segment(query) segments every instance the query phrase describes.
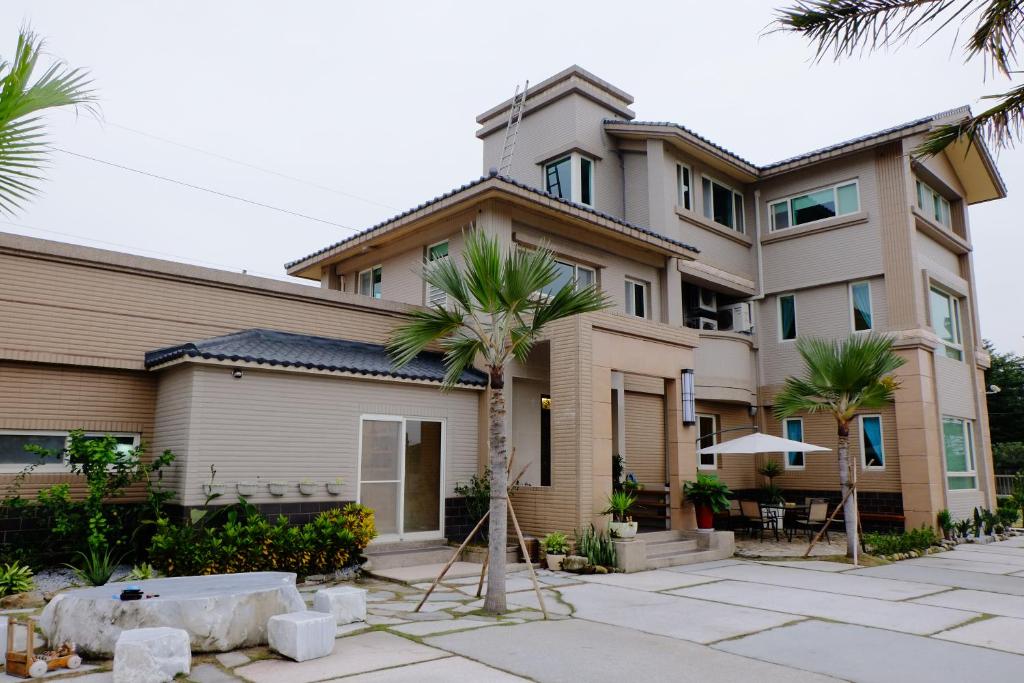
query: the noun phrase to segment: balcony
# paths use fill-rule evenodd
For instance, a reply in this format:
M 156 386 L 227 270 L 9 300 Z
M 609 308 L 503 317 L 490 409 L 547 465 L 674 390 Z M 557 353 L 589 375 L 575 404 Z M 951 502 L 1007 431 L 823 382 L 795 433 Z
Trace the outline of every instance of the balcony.
M 700 342 L 695 354 L 695 387 L 697 400 L 731 402 L 749 404 L 755 403 L 756 393 L 756 370 L 753 337 L 747 334 L 719 331 L 700 330 Z

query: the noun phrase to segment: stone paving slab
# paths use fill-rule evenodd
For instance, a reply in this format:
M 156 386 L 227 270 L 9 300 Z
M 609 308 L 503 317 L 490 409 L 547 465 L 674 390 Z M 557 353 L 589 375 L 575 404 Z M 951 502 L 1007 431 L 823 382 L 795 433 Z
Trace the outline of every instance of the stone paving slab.
M 213 664 L 207 664 L 194 665 L 187 679 L 196 683 L 239 683 L 241 680 L 225 672 Z
M 936 592 L 940 589 L 926 582 L 918 583 L 856 575 L 858 569 L 836 574 L 817 571 L 771 566 L 755 563 L 744 564 L 710 569 L 701 573 L 706 576 L 773 585 L 890 600 L 902 600 Z
M 853 570 L 841 575 L 845 577 L 881 578 L 902 581 L 907 581 L 945 587 L 960 588 L 1024 596 L 1024 581 L 1019 577 L 999 575 L 910 564 L 905 561 L 887 565 Z
M 582 582 L 599 584 L 646 591 L 661 591 L 716 581 L 717 579 L 700 575 L 686 574 L 661 570 L 653 570 L 635 573 L 620 573 L 600 575 L 588 575 L 580 577 Z
M 336 683 L 497 683 L 512 683 L 528 680 L 498 670 L 462 657 L 455 656 L 376 672 L 338 679 Z
M 779 626 L 803 618 L 789 614 L 746 607 L 716 603 L 669 595 L 593 584 L 562 589 L 562 599 L 574 606 L 574 617 L 649 633 L 701 643 L 708 643 Z
M 215 656 L 218 661 L 225 667 L 232 668 L 246 664 L 250 662 L 250 658 L 246 655 L 244 653 L 235 651 L 236 652 L 220 653 Z
M 970 645 L 975 645 L 1024 655 L 1024 620 L 1015 618 L 1001 616 L 980 621 L 936 634 L 937 638 Z
M 979 616 L 976 612 L 904 602 L 898 602 L 761 584 L 730 581 L 722 581 L 709 584 L 671 591 L 670 594 L 800 615 L 924 635 L 947 629 Z
M 938 554 L 937 557 L 944 557 L 964 560 L 965 559 L 987 562 L 1011 564 L 1019 567 L 1017 571 L 1024 570 L 1024 553 L 1021 549 L 985 546 L 981 545 L 965 545 L 956 547 L 952 552 Z
M 998 544 L 962 544 L 954 547 L 953 552 L 979 552 L 1004 556 L 1005 557 L 1015 557 L 1019 558 L 1022 554 L 1020 549 L 1016 548 L 1003 546 Z
M 1020 618 L 1024 619 L 1024 597 L 981 591 L 962 589 L 956 589 L 918 598 L 910 601 L 914 603 L 974 611 L 988 614 Z
M 675 683 L 707 683 L 711 681 L 755 681 L 759 683 L 822 683 L 835 680 L 820 675 L 751 660 L 682 641 L 575 619 L 555 622 L 535 622 L 516 627 L 511 633 L 505 629 L 487 629 L 427 638 L 427 643 L 468 657 L 488 665 L 542 682 L 619 683 L 626 681 L 671 681 Z
M 517 577 L 506 577 L 506 594 L 528 590 L 533 590 L 533 584 L 531 580 Z M 478 578 L 467 585 L 462 585 L 457 588 L 458 594 L 462 594 L 475 597 L 478 584 Z M 480 595 L 485 595 L 487 590 L 487 581 L 485 581 Z
M 1017 655 L 944 641 L 938 639 L 852 625 L 813 621 L 806 621 L 713 645 L 715 649 L 761 660 L 810 670 L 859 683 L 934 683 L 938 681 L 1002 681 L 1019 680 L 1024 658 Z
M 916 565 L 989 574 L 1008 574 L 1024 570 L 1024 566 L 986 560 L 982 558 L 968 557 L 950 557 L 954 555 L 962 555 L 966 553 L 944 553 L 936 555 L 912 559 L 904 561 L 912 566 Z
M 423 645 L 393 634 L 379 631 L 338 639 L 331 654 L 326 657 L 302 662 L 295 662 L 276 659 L 261 660 L 236 669 L 234 673 L 253 683 L 311 683 L 353 674 L 409 664 L 448 656 L 445 652 Z
M 497 620 L 478 620 L 470 617 L 450 621 L 430 622 L 418 622 L 391 627 L 389 630 L 415 636 L 423 636 L 497 625 Z
M 741 560 L 727 559 L 722 560 L 718 560 L 692 564 L 668 567 L 662 569 L 668 571 L 684 573 L 700 573 L 705 570 L 729 566 L 747 564 Z
M 426 582 L 432 582 L 440 573 L 444 567 L 445 563 L 434 563 L 422 565 L 370 571 L 374 576 L 402 583 L 411 584 Z M 475 576 L 480 576 L 482 564 L 458 561 L 454 563 L 445 575 L 445 579 L 454 579 Z
M 540 605 L 535 592 L 530 591 L 511 594 L 507 596 L 507 603 L 510 608 L 526 607 L 533 609 L 540 610 Z M 545 606 L 549 614 L 567 616 L 571 614 L 571 608 L 559 601 L 558 594 L 551 591 L 542 589 Z M 482 607 L 484 601 L 480 600 L 478 605 L 478 609 Z M 570 587 L 563 587 L 558 590 L 564 590 Z
M 771 566 L 776 566 L 828 572 L 843 572 L 855 568 L 851 564 L 821 560 L 795 560 L 791 561 L 764 561 L 759 563 Z

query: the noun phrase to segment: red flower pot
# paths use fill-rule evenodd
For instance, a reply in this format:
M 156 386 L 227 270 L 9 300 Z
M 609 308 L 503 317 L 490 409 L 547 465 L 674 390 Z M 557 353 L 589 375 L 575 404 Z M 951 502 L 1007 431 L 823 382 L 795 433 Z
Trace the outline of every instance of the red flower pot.
M 711 506 L 704 504 L 696 504 L 695 507 L 696 517 L 698 529 L 714 529 L 714 514 Z

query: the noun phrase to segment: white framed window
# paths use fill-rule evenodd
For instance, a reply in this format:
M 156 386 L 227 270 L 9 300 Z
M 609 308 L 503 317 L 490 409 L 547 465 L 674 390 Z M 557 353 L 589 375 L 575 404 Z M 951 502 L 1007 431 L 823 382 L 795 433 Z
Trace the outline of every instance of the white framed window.
M 803 419 L 798 417 L 796 418 L 788 418 L 783 421 L 783 437 L 795 441 L 803 441 Z M 801 451 L 790 451 L 785 454 L 785 469 L 792 470 L 801 470 L 805 468 L 805 453 Z
M 717 180 L 702 175 L 702 193 L 703 215 L 710 220 L 741 233 L 744 233 L 744 221 L 743 198 L 742 194 L 731 187 Z
M 951 213 L 949 201 L 930 186 L 916 178 L 916 196 L 918 208 L 924 215 L 947 228 L 951 228 Z
M 30 465 L 43 462 L 33 470 L 37 473 L 56 472 L 64 472 L 69 469 L 66 451 L 69 444 L 69 431 L 59 430 L 0 430 L 0 472 L 5 473 L 18 472 Z M 113 436 L 117 441 L 117 450 L 122 453 L 130 453 L 141 445 L 141 435 L 137 433 L 116 432 L 112 433 L 88 432 L 84 435 L 88 440 L 101 438 L 108 435 Z M 60 454 L 54 457 L 50 457 L 40 460 L 39 456 L 25 450 L 25 445 L 36 445 Z
M 885 468 L 885 459 L 882 420 L 880 415 L 862 415 L 859 420 L 861 447 L 862 468 L 868 470 L 876 469 L 880 470 Z
M 543 289 L 542 293 L 548 296 L 552 296 L 570 283 L 574 283 L 576 288 L 584 288 L 594 284 L 596 280 L 596 271 L 592 268 L 567 261 L 556 259 L 555 264 L 557 276 L 553 282 Z
M 870 282 L 866 281 L 850 283 L 849 290 L 851 313 L 851 325 L 854 332 L 865 331 L 873 330 L 873 319 Z
M 690 167 L 684 164 L 676 164 L 677 198 L 677 206 L 686 210 L 692 210 L 692 172 Z
M 929 291 L 929 309 L 932 329 L 944 344 L 946 356 L 956 360 L 963 360 L 963 354 L 961 320 L 959 299 L 951 294 L 939 288 L 932 286 Z
M 853 180 L 773 201 L 768 204 L 772 231 L 782 230 L 837 216 L 848 215 L 859 211 L 859 182 Z
M 576 151 L 565 156 L 549 162 L 543 165 L 543 187 L 549 193 L 559 198 L 580 203 L 590 206 L 594 206 L 595 188 L 595 163 L 593 159 L 582 155 Z
M 625 278 L 625 309 L 627 314 L 641 318 L 650 318 L 649 291 L 649 284 L 642 281 L 629 278 Z
M 718 435 L 717 416 L 712 414 L 703 414 L 699 413 L 696 415 L 697 421 L 698 435 L 700 439 L 698 447 L 698 451 L 703 448 L 717 444 Z M 698 468 L 712 470 L 717 468 L 717 454 L 698 454 Z
M 366 270 L 362 271 L 358 274 L 358 293 L 367 296 L 378 299 L 382 298 L 382 266 L 378 265 Z
M 942 420 L 944 457 L 946 466 L 947 486 L 949 490 L 977 489 L 977 476 L 974 445 L 974 433 L 972 421 L 955 417 L 943 416 Z
M 427 261 L 432 263 L 449 257 L 449 243 L 447 240 L 427 246 Z M 447 296 L 444 291 L 427 283 L 426 300 L 426 306 L 446 306 L 447 302 Z
M 797 336 L 797 316 L 795 298 L 795 294 L 784 294 L 778 296 L 779 334 L 780 341 L 788 341 L 795 340 Z

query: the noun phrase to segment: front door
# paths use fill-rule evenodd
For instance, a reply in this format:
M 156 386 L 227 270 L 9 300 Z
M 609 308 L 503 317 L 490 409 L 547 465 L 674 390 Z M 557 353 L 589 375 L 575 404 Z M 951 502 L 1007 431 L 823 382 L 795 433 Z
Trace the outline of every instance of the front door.
M 442 495 L 444 452 L 444 422 L 436 419 L 424 419 L 393 416 L 364 416 L 360 421 L 359 502 L 373 509 L 379 540 L 386 541 L 421 538 L 438 538 L 442 536 Z

